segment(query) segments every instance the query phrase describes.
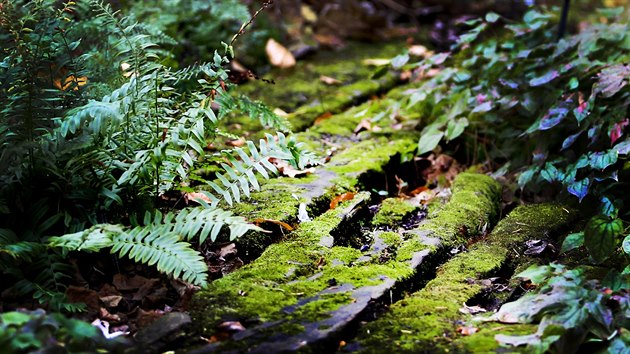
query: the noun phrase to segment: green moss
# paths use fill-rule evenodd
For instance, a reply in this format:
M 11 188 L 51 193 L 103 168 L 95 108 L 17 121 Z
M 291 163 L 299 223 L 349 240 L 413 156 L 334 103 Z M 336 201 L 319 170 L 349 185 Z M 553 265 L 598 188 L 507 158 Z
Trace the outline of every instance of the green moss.
M 360 250 L 354 248 L 348 247 L 333 247 L 331 253 L 329 257 L 333 263 L 339 263 L 347 265 L 359 258 L 362 254 Z
M 274 179 L 261 182 L 261 187 L 260 191 L 251 193 L 251 197 L 244 201 L 233 206 L 232 211 L 236 214 L 245 217 L 250 220 L 259 218 L 291 222 L 295 220 L 300 201 L 294 198 L 293 195 L 300 195 L 304 189 L 297 186 L 287 185 L 283 179 Z
M 391 307 L 389 312 L 381 318 L 366 327 L 370 334 L 358 337 L 359 342 L 366 352 L 379 352 L 385 350 L 394 350 L 414 352 L 431 351 L 439 352 L 454 351 L 488 352 L 498 348 L 493 338 L 495 333 L 490 332 L 491 325 L 486 325 L 482 331 L 469 337 L 462 337 L 455 332 L 458 323 L 469 321 L 471 316 L 459 313 L 459 308 L 467 301 L 479 293 L 483 288 L 473 280 L 486 278 L 500 269 L 510 257 L 510 252 L 526 239 L 566 227 L 575 217 L 575 213 L 557 205 L 544 204 L 519 207 L 502 220 L 486 239 L 473 245 L 468 252 L 459 254 L 439 268 L 435 277 L 421 290 Z M 466 188 L 470 188 L 474 183 L 466 177 L 465 183 L 454 189 L 453 199 Z M 529 329 L 532 334 L 531 326 L 515 326 L 506 333 L 522 333 Z M 400 337 L 388 342 L 392 333 L 401 333 Z M 451 202 L 445 204 L 444 211 L 439 212 L 437 218 L 450 208 Z M 387 343 L 384 348 L 382 343 Z
M 414 211 L 416 207 L 407 202 L 403 199 L 399 198 L 388 198 L 383 201 L 378 211 L 372 221 L 373 226 L 394 225 L 401 222 L 405 216 Z
M 382 232 L 375 235 L 375 238 L 379 238 L 384 243 L 388 246 L 390 246 L 394 248 L 398 248 L 402 241 L 401 235 L 397 233 L 393 232 Z

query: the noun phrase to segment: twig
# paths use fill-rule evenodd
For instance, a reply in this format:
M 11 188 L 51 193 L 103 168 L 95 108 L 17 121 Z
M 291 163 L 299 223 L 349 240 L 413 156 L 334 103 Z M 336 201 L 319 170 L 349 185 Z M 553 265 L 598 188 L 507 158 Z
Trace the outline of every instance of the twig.
M 230 42 L 230 46 L 232 46 L 238 37 L 239 37 L 245 33 L 245 29 L 250 25 L 251 25 L 258 15 L 265 9 L 273 4 L 273 0 L 268 0 L 263 3 L 261 8 L 259 8 L 249 20 L 248 22 L 244 23 L 236 34 L 235 34 Z

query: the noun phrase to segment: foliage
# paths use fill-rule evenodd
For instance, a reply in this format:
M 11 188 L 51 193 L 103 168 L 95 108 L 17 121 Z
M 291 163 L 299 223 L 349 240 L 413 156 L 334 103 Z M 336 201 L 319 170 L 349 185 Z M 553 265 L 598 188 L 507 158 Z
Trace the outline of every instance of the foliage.
M 120 352 L 124 351 L 124 343 L 121 339 L 107 340 L 97 328 L 85 322 L 68 318 L 58 313 L 46 314 L 42 309 L 29 312 L 19 311 L 8 312 L 0 314 L 0 343 L 4 353 L 25 353 L 34 351 L 63 353 L 72 352 L 95 352 L 99 351 Z
M 604 280 L 603 285 L 594 280 L 586 280 L 582 270 L 578 269 L 568 269 L 558 263 L 544 266 L 532 266 L 516 276 L 526 278 L 538 286 L 535 291 L 530 292 L 513 302 L 505 304 L 492 318 L 503 322 L 514 323 L 526 323 L 539 322 L 538 331 L 533 335 L 514 336 L 498 334 L 494 337 L 502 344 L 515 346 L 526 345 L 529 352 L 542 353 L 550 351 L 557 353 L 576 352 L 580 345 L 597 345 L 599 349 L 608 347 L 609 352 L 618 352 L 618 348 L 626 348 L 630 343 L 630 298 L 627 292 L 630 287 L 628 275 L 620 275 L 612 271 Z
M 627 172 L 625 165 L 630 148 L 630 140 L 625 139 L 630 88 L 628 84 L 630 49 L 630 29 L 628 24 L 613 22 L 622 9 L 602 11 L 607 22 L 592 25 L 579 33 L 557 41 L 554 13 L 531 10 L 526 13 L 522 23 L 513 23 L 493 13 L 486 14 L 485 20 L 472 20 L 466 23 L 475 27 L 460 37 L 453 53 L 443 53 L 407 66 L 425 74 L 433 68 L 442 68 L 437 75 L 425 81 L 419 88 L 409 91 L 407 107 L 418 111 L 420 116 L 437 117 L 423 129 L 418 146 L 419 153 L 431 152 L 441 142 L 449 142 L 465 134 L 473 137 L 467 141 L 474 156 L 484 156 L 498 162 L 510 162 L 510 168 L 522 168 L 517 182 L 521 187 L 536 190 L 546 183 L 561 184 L 568 193 L 577 197 L 580 202 L 586 197 L 599 200 L 602 210 L 612 207 L 615 215 L 604 211 L 592 219 L 585 234 L 585 244 L 595 261 L 601 262 L 618 247 L 623 226 L 617 215 L 623 204 L 625 183 L 619 176 Z M 523 150 L 532 157 L 522 155 Z
M 306 151 L 293 139 L 280 132 L 290 132 L 290 126 L 261 103 L 230 95 L 226 66 L 234 49 L 224 44 L 224 55 L 215 50 L 209 61 L 177 70 L 166 65 L 172 57 L 159 44 L 174 45 L 175 41 L 155 26 L 122 16 L 100 1 L 60 3 L 54 0 L 14 1 L 3 0 L 0 21 L 0 40 L 11 44 L 2 50 L 0 69 L 2 115 L 0 119 L 0 218 L 4 228 L 0 230 L 0 261 L 6 282 L 15 297 L 31 293 L 42 303 L 55 310 L 77 311 L 82 307 L 65 302 L 64 292 L 73 272 L 66 260 L 69 251 L 94 251 L 110 247 L 112 253 L 157 267 L 161 271 L 200 285 L 206 284 L 205 263 L 192 244 L 214 241 L 223 228 L 229 229 L 231 239 L 258 228 L 220 208 L 238 201 L 252 189 L 259 189 L 258 177 L 268 178 L 277 171 L 269 159 L 284 159 L 298 169 L 315 162 L 314 155 Z M 269 134 L 258 145 L 248 141 L 245 147 L 211 153 L 205 147 L 216 139 L 237 137 L 219 127 L 227 112 L 235 110 L 248 114 L 268 128 L 279 130 L 275 135 Z M 204 183 L 209 204 L 202 201 L 199 207 L 162 213 L 158 209 L 173 209 L 164 203 L 167 195 L 199 181 Z M 198 164 L 218 166 L 218 172 L 204 180 L 190 174 Z M 135 221 L 138 215 L 149 215 L 142 224 Z

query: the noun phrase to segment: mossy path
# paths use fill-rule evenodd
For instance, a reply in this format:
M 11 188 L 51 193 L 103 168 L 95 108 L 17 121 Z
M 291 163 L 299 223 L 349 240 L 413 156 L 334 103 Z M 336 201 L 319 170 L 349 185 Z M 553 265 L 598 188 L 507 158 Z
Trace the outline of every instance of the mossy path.
M 189 348 L 192 353 L 229 352 L 333 352 L 338 351 L 387 352 L 493 352 L 497 349 L 491 324 L 474 334 L 464 336 L 459 330 L 472 316 L 460 310 L 484 301 L 498 303 L 506 299 L 507 281 L 517 268 L 534 261 L 522 254 L 525 240 L 555 237 L 575 219 L 575 213 L 558 205 L 536 205 L 519 207 L 501 219 L 501 185 L 489 176 L 471 171 L 461 173 L 426 206 L 397 198 L 401 180 L 410 181 L 406 187 L 413 190 L 422 181 L 413 158 L 417 142 L 419 117 L 401 107 L 401 97 L 414 84 L 400 83 L 398 74 L 390 72 L 378 79 L 370 79 L 362 60 L 380 54 L 370 52 L 361 56 L 346 57 L 321 67 L 306 62 L 294 70 L 298 88 L 285 87 L 293 96 L 273 91 L 262 82 L 244 88 L 288 112 L 298 139 L 328 158 L 312 173 L 300 178 L 278 177 L 265 182 L 249 201 L 236 206 L 235 212 L 258 222 L 273 233 L 249 233 L 238 241 L 237 248 L 251 263 L 213 282 L 194 296 L 190 308 L 196 336 L 208 339 L 208 344 Z M 319 75 L 334 76 L 336 72 L 344 83 L 338 88 L 319 83 Z M 509 332 L 528 330 L 527 326 L 512 326 Z M 397 54 L 386 47 L 384 57 Z M 369 127 L 359 128 L 368 118 Z

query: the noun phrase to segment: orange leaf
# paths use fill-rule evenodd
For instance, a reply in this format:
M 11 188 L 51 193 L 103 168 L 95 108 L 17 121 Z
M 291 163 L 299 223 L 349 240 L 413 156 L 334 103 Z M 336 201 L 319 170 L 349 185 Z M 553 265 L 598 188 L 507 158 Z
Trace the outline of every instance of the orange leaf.
M 254 223 L 258 225 L 264 223 L 272 223 L 280 226 L 288 231 L 292 231 L 295 229 L 290 225 L 282 221 L 278 220 L 262 218 L 258 218 L 253 220 L 253 224 Z
M 314 125 L 315 125 L 319 124 L 325 120 L 330 118 L 331 116 L 332 118 L 332 113 L 330 112 L 326 112 L 316 118 L 314 121 Z
M 344 201 L 348 201 L 353 199 L 355 195 L 355 193 L 350 192 L 346 192 L 333 198 L 330 203 L 330 209 L 335 209 L 338 205 L 340 203 Z

